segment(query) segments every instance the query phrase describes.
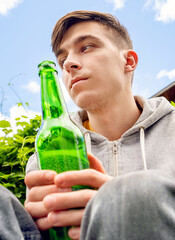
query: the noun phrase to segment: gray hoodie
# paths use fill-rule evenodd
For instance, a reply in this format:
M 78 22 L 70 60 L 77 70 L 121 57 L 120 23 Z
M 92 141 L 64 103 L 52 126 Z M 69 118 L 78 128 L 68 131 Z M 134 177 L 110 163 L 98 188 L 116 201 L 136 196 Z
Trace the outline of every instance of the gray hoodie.
M 121 136 L 121 138 L 115 141 L 109 141 L 106 137 L 91 131 L 87 130 L 82 126 L 82 122 L 87 119 L 87 113 L 83 109 L 75 114 L 71 114 L 70 116 L 72 120 L 80 129 L 84 135 L 88 152 L 92 152 L 102 163 L 107 173 L 112 176 L 116 176 L 135 171 L 151 169 L 160 169 L 175 177 L 175 109 L 164 97 L 154 98 L 147 100 L 140 97 L 135 97 L 136 102 L 143 110 L 141 115 L 135 124 Z M 29 160 L 27 165 L 26 172 L 38 169 L 36 154 L 34 154 Z M 113 124 L 112 119 L 110 124 Z

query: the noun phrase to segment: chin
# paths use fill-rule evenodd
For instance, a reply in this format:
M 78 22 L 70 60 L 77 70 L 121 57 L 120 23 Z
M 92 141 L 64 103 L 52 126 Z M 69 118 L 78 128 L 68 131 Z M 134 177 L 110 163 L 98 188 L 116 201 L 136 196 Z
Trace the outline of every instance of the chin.
M 97 99 L 97 97 L 91 95 L 91 96 L 88 95 L 84 96 L 86 95 L 77 97 L 74 101 L 75 103 L 78 107 L 87 111 L 89 110 L 93 110 L 97 108 L 97 105 L 99 105 L 99 99 Z

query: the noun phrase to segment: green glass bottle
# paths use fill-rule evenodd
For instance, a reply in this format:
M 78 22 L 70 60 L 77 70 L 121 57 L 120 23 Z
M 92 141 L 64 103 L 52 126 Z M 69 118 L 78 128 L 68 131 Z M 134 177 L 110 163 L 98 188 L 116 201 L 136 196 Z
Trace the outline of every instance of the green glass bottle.
M 49 61 L 45 61 L 38 64 L 39 71 L 39 75 L 41 79 L 41 95 L 43 116 L 42 121 L 41 127 L 37 135 L 36 140 L 36 150 L 40 169 L 48 169 L 53 170 L 59 173 L 66 171 L 77 170 L 89 168 L 89 164 L 84 140 L 82 133 L 76 125 L 70 120 L 64 100 L 59 82 L 55 63 Z M 61 240 L 70 239 L 67 234 L 68 230 L 68 227 L 60 228 L 53 228 L 49 230 L 50 239 L 57 239 Z M 73 186 L 71 190 L 77 190 L 89 187 L 85 186 Z

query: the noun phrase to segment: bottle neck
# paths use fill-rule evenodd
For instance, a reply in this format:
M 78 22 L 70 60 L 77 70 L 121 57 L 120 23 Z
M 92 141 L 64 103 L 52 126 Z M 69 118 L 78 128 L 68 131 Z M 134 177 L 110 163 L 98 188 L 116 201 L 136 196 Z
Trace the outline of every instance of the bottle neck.
M 58 80 L 57 73 L 54 69 L 46 69 L 48 70 L 43 70 L 40 72 L 41 82 L 41 96 L 42 106 L 43 116 L 43 120 L 50 118 L 50 119 L 59 117 L 62 115 L 68 115 L 67 109 L 65 104 L 63 96 L 60 85 Z

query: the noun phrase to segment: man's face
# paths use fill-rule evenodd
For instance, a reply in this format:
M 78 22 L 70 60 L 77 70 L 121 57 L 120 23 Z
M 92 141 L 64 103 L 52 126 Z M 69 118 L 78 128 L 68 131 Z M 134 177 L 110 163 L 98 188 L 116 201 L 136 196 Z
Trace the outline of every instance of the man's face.
M 78 107 L 88 110 L 97 110 L 98 108 L 103 106 L 115 98 L 119 97 L 125 89 L 126 81 L 124 81 L 124 70 L 126 62 L 125 57 L 124 58 L 126 51 L 117 49 L 118 48 L 111 39 L 112 37 L 110 31 L 108 31 L 101 25 L 96 22 L 82 22 L 74 25 L 67 30 L 61 42 L 59 50 L 58 62 L 62 69 L 63 73 L 63 81 L 71 97 Z

